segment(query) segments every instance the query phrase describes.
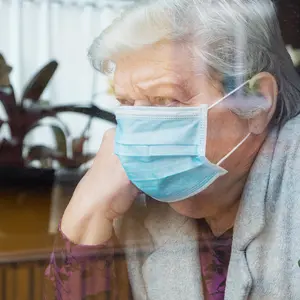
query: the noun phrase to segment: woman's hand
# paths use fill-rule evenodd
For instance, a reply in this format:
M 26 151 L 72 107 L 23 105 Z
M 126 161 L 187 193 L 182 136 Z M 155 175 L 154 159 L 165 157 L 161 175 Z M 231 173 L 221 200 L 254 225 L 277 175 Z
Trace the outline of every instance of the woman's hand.
M 61 229 L 64 234 L 73 242 L 77 244 L 93 245 L 104 243 L 111 238 L 113 228 L 112 224 L 114 219 L 124 214 L 131 206 L 139 191 L 129 180 L 118 158 L 114 153 L 114 142 L 115 130 L 111 129 L 105 133 L 100 149 L 91 168 L 82 179 L 78 185 L 66 210 L 62 218 Z

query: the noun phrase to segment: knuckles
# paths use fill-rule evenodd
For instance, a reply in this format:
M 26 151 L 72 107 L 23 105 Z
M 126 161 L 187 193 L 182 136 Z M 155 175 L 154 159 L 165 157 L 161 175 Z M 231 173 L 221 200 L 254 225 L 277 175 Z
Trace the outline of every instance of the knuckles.
M 112 141 L 114 139 L 115 135 L 115 130 L 114 128 L 110 128 L 112 129 L 108 129 L 104 134 L 103 137 L 103 141 Z

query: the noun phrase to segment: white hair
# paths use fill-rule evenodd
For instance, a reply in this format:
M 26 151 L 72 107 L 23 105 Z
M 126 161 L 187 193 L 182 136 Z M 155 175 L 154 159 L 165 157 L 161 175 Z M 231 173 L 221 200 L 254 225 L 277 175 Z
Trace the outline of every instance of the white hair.
M 238 83 L 243 81 L 260 72 L 265 71 L 271 73 L 276 79 L 279 89 L 276 112 L 273 121 L 277 124 L 282 124 L 300 112 L 300 80 L 295 70 L 291 59 L 284 45 L 278 23 L 275 7 L 271 0 L 152 0 L 136 5 L 126 12 L 96 38 L 89 50 L 89 58 L 94 67 L 104 73 L 112 71 L 114 67 L 110 60 L 114 55 L 131 51 L 150 45 L 165 39 L 182 42 L 188 41 L 192 42 L 190 48 L 194 59 L 217 71 L 232 83 L 232 78 Z M 224 85 L 228 85 L 225 79 Z

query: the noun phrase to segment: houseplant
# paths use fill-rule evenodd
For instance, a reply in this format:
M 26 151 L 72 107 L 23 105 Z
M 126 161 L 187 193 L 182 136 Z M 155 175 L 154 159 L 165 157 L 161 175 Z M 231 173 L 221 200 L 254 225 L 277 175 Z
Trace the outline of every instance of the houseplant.
M 51 61 L 36 74 L 30 81 L 25 88 L 20 100 L 16 99 L 13 87 L 9 81 L 8 73 L 12 70 L 6 63 L 2 55 L 0 58 L 0 99 L 7 116 L 7 120 L 0 120 L 0 128 L 5 124 L 9 127 L 11 135 L 10 139 L 2 139 L 0 142 L 0 185 L 5 185 L 27 183 L 37 180 L 43 181 L 43 175 L 47 174 L 45 181 L 50 182 L 53 178 L 54 171 L 52 165 L 45 162 L 50 161 L 56 161 L 61 166 L 75 169 L 92 158 L 93 154 L 83 154 L 83 146 L 88 138 L 85 130 L 81 136 L 71 141 L 71 156 L 67 151 L 69 136 L 68 128 L 58 117 L 58 113 L 71 112 L 88 115 L 91 118 L 97 118 L 116 123 L 114 114 L 101 109 L 92 104 L 83 106 L 77 105 L 64 105 L 54 106 L 41 100 L 41 96 L 55 72 L 58 66 L 57 61 Z M 57 147 L 53 149 L 42 145 L 35 146 L 27 148 L 27 153 L 24 157 L 24 141 L 26 137 L 31 131 L 40 126 L 49 126 L 55 135 L 57 143 Z M 28 166 L 32 160 L 40 160 L 41 164 L 40 168 L 33 168 Z M 46 117 L 50 117 L 52 121 L 46 125 L 42 122 Z

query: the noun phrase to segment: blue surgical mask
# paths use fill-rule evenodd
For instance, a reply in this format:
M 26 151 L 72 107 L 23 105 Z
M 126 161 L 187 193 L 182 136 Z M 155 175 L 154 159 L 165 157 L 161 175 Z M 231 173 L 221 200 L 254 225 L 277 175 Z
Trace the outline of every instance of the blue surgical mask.
M 154 199 L 168 203 L 182 200 L 199 193 L 208 187 L 218 178 L 228 172 L 219 165 L 245 141 L 249 134 L 217 164 L 211 163 L 206 157 L 207 123 L 208 110 L 212 108 L 240 88 L 239 87 L 218 101 L 213 106 L 203 105 L 196 107 L 148 107 L 121 106 L 116 111 L 117 124 L 115 140 L 115 153 L 119 158 L 128 177 L 137 188 Z

